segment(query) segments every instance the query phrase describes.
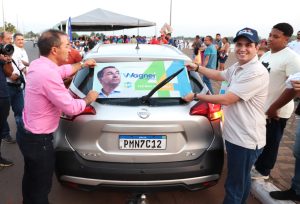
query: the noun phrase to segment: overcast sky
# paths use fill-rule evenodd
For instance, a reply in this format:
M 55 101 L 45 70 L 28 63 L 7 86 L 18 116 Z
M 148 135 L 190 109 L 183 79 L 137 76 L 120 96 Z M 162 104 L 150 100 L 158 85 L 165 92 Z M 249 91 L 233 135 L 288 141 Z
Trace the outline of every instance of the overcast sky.
M 294 28 L 294 35 L 300 28 L 300 23 L 299 0 L 283 0 L 279 1 L 257 0 L 249 0 L 245 1 L 241 0 L 173 0 L 172 7 L 172 18 L 173 36 L 178 36 L 193 37 L 198 34 L 202 36 L 209 35 L 215 36 L 216 33 L 221 33 L 222 36 L 234 36 L 239 29 L 246 27 L 250 27 L 256 29 L 262 38 L 267 38 L 272 26 L 280 22 L 289 22 Z M 69 17 L 75 17 L 92 10 L 96 8 L 100 8 L 114 12 L 146 20 L 151 21 L 156 23 L 156 27 L 142 28 L 139 31 L 140 34 L 150 36 L 158 33 L 164 23 L 170 23 L 170 0 L 66 0 L 50 0 L 46 1 L 40 0 L 0 0 L 4 8 L 4 20 L 13 24 L 22 32 L 26 32 L 30 31 L 37 32 L 41 32 L 46 29 L 51 28 L 60 21 L 65 20 Z M 137 34 L 137 29 L 130 29 L 128 30 L 111 32 L 105 33 L 108 35 L 117 34 L 129 34 L 127 35 Z M 3 27 L 3 22 L 2 7 L 0 7 L 0 26 Z

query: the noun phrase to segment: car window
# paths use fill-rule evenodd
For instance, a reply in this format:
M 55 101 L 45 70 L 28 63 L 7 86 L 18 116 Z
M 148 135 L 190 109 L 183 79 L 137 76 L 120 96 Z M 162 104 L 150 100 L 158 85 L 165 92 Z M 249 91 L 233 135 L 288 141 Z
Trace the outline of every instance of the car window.
M 87 94 L 91 89 L 92 91 L 93 82 L 94 70 L 92 69 L 82 69 L 78 71 L 78 72 L 75 76 L 73 82 L 76 87 L 84 94 L 87 95 Z
M 167 77 L 162 75 L 170 75 L 177 71 L 174 67 L 166 73 L 167 72 L 159 72 L 158 68 L 158 64 L 165 64 L 172 65 L 175 61 L 167 62 L 147 62 L 149 66 L 153 65 L 155 67 L 139 73 L 135 72 L 136 69 L 145 66 L 145 62 L 139 64 L 138 62 L 124 63 L 99 63 L 95 69 L 83 69 L 78 72 L 74 79 L 73 83 L 83 94 L 87 94 L 89 90 L 96 89 L 100 92 L 97 102 L 105 104 L 128 105 L 143 105 L 140 98 L 150 92 L 161 80 L 156 78 L 160 75 L 162 79 Z M 186 69 L 184 69 L 185 72 L 172 80 L 168 84 L 157 91 L 151 98 L 149 105 L 155 106 L 174 105 L 186 103 L 180 98 L 190 92 L 195 92 L 200 93 L 203 88 L 202 84 L 199 81 L 200 78 L 196 78 L 187 74 Z M 109 82 L 109 80 L 112 80 L 112 88 L 116 88 L 111 92 L 115 97 L 109 97 L 101 95 L 106 93 L 102 90 L 98 90 L 104 88 L 99 84 L 104 84 Z M 105 74 L 108 79 L 103 79 Z M 184 65 L 178 65 L 179 69 Z M 136 68 L 132 69 L 134 63 Z M 101 71 L 105 68 L 105 72 Z M 135 91 L 139 89 L 143 91 Z M 100 83 L 100 79 L 102 79 L 101 83 Z

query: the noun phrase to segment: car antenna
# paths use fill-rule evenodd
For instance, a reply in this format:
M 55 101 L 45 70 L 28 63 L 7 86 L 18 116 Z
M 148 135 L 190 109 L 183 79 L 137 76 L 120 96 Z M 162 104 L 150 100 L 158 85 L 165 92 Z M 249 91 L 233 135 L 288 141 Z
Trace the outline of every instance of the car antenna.
M 138 38 L 139 34 L 139 19 L 138 22 L 138 27 L 136 39 L 137 43 L 136 48 L 137 50 L 140 49 L 139 44 Z

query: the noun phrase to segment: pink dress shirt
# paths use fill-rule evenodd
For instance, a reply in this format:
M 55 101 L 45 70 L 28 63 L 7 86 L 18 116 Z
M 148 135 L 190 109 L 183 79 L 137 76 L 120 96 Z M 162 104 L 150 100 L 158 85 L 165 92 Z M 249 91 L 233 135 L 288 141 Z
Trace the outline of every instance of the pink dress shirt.
M 86 105 L 85 101 L 82 99 L 74 99 L 65 87 L 62 79 L 68 76 L 72 73 L 72 66 L 70 65 L 58 66 L 46 57 L 41 56 L 40 58 L 31 62 L 28 73 L 26 77 L 27 81 L 25 89 L 24 107 L 23 114 L 24 126 L 26 130 L 36 134 L 46 134 L 53 133 L 58 127 L 61 111 L 69 115 L 75 115 L 81 113 L 85 109 Z

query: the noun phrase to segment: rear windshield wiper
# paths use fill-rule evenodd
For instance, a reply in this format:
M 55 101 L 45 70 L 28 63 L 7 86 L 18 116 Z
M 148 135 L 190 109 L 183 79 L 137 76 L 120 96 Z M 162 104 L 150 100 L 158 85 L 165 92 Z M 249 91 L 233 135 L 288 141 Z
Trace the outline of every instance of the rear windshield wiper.
M 153 96 L 153 94 L 165 85 L 175 77 L 181 73 L 185 68 L 184 66 L 183 68 L 182 68 L 165 79 L 155 86 L 147 95 L 143 96 L 140 98 L 143 104 L 148 103 L 149 103 L 149 99 Z

